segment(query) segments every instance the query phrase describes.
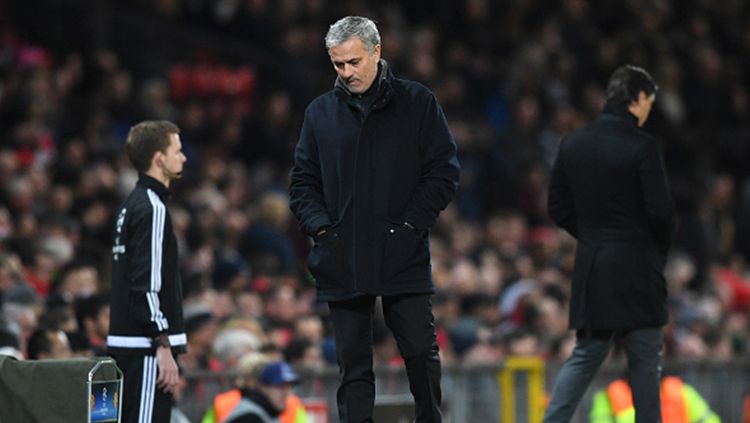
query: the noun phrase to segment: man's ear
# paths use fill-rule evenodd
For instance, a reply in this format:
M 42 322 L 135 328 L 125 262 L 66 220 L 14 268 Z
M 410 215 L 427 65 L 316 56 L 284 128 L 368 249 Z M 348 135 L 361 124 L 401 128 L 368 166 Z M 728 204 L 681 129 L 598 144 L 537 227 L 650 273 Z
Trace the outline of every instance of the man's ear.
M 645 92 L 641 90 L 642 91 L 639 91 L 636 97 L 637 98 L 632 99 L 628 105 L 629 108 L 636 107 L 640 106 L 638 105 L 644 100 L 642 100 L 645 96 Z
M 378 60 L 380 59 L 381 51 L 381 44 L 376 44 L 374 47 L 373 54 Z
M 641 90 L 638 93 L 637 102 L 640 103 L 644 102 L 647 100 L 648 96 L 645 91 Z

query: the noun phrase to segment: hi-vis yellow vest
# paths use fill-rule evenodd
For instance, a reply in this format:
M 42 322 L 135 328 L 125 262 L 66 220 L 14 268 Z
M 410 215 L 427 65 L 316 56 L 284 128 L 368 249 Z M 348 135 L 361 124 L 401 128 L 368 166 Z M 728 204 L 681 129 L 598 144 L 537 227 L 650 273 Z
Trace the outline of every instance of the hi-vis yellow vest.
M 679 378 L 673 377 L 666 377 L 662 380 L 661 387 L 661 397 L 662 419 L 663 423 L 689 423 L 687 403 L 683 394 L 683 383 Z M 616 420 L 619 421 L 619 417 L 630 413 L 634 413 L 634 409 L 631 390 L 628 384 L 623 380 L 617 380 L 609 385 L 607 391 Z

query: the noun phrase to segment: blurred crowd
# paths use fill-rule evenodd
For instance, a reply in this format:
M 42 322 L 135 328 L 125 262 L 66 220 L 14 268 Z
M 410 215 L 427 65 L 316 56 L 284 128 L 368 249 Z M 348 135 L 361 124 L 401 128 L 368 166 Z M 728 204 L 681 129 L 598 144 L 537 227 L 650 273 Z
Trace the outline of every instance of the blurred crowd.
M 113 30 L 108 41 L 77 46 L 45 43 L 23 32 L 24 7 L 7 1 L 0 37 L 0 352 L 31 358 L 101 355 L 108 324 L 108 293 L 114 211 L 138 178 L 122 152 L 128 127 L 143 119 L 170 119 L 179 125 L 187 163 L 183 179 L 173 184 L 172 219 L 180 246 L 189 350 L 179 361 L 184 371 L 233 369 L 241 356 L 250 351 L 279 351 L 293 365 L 315 369 L 336 363 L 325 304 L 315 303 L 314 282 L 304 266 L 311 242 L 299 232 L 288 208 L 287 180 L 302 114 L 308 101 L 333 86 L 334 76 L 322 40 L 328 25 L 345 14 L 362 14 L 376 19 L 383 38 L 383 55 L 398 76 L 418 80 L 432 89 L 442 103 L 458 145 L 462 168 L 459 194 L 432 232 L 433 277 L 439 292 L 432 298 L 443 363 L 493 364 L 512 354 L 541 356 L 562 361 L 572 348 L 572 335 L 567 329 L 567 307 L 575 241 L 552 225 L 546 213 L 546 187 L 560 138 L 594 117 L 603 106 L 605 82 L 615 67 L 628 62 L 650 70 L 661 87 L 647 129 L 661 140 L 680 222 L 667 265 L 670 319 L 666 332 L 665 358 L 731 360 L 750 356 L 750 149 L 750 3 L 739 1 L 547 1 L 535 0 L 355 1 L 327 3 L 321 0 L 164 0 L 108 3 L 112 9 L 127 7 L 128 17 L 176 31 L 190 31 L 248 46 L 260 59 L 240 62 L 208 44 L 175 63 L 164 62 L 171 52 L 142 50 L 144 64 L 122 59 L 134 55 L 121 39 L 138 35 Z M 401 365 L 394 341 L 381 319 L 374 329 L 377 365 Z M 241 79 L 243 89 L 231 90 L 234 75 Z M 211 85 L 224 77 L 227 90 Z

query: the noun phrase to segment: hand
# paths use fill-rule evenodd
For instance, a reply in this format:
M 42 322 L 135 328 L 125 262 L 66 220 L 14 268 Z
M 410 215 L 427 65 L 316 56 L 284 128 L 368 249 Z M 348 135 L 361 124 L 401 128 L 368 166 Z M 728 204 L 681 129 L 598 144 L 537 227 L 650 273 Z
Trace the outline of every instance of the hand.
M 169 347 L 159 346 L 156 350 L 156 358 L 158 370 L 157 386 L 169 393 L 175 394 L 179 383 L 179 370 Z
M 327 232 L 327 228 L 322 228 L 317 232 L 316 236 L 318 237 L 321 236 Z

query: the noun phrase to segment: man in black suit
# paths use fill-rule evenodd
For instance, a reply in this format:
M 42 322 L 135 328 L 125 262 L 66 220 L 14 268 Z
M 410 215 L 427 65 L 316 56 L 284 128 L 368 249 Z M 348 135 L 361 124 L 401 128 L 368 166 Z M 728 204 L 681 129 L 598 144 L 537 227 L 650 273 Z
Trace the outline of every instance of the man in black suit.
M 673 230 L 673 208 L 662 157 L 655 139 L 640 129 L 647 119 L 658 87 L 645 69 L 627 65 L 615 70 L 607 87 L 607 102 L 602 113 L 591 123 L 568 136 L 561 142 L 550 185 L 548 206 L 551 218 L 578 240 L 569 315 L 570 329 L 576 329 L 577 341 L 574 351 L 559 373 L 544 422 L 568 422 L 588 385 L 608 353 L 613 340 L 620 339 L 625 348 L 637 422 L 661 422 L 659 394 L 660 352 L 662 344 L 662 326 L 667 322 L 666 287 L 663 269 Z

